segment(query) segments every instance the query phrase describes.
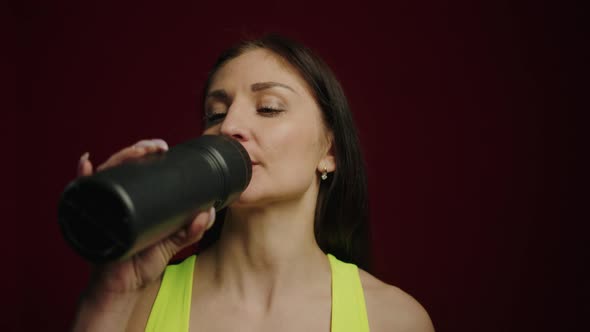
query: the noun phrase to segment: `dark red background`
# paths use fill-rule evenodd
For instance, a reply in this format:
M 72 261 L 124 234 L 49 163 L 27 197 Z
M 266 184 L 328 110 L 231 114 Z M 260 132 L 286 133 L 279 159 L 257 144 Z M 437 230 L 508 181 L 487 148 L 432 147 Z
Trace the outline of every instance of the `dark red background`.
M 577 164 L 573 149 L 577 136 L 572 115 L 574 86 L 570 76 L 578 61 L 572 45 L 588 42 L 577 34 L 581 13 L 562 4 L 554 7 L 540 2 L 432 1 L 363 2 L 358 6 L 338 1 L 291 2 L 275 1 L 209 3 L 194 0 L 164 5 L 164 1 L 102 2 L 22 2 L 11 9 L 16 29 L 15 39 L 7 40 L 16 67 L 7 66 L 9 74 L 16 74 L 16 107 L 3 115 L 5 186 L 4 223 L 10 225 L 1 242 L 8 258 L 3 274 L 4 323 L 12 331 L 66 330 L 72 318 L 78 296 L 87 281 L 89 268 L 63 242 L 56 223 L 56 206 L 61 189 L 74 177 L 79 156 L 88 150 L 94 162 L 101 162 L 111 153 L 142 138 L 160 137 L 174 144 L 200 134 L 200 93 L 206 73 L 219 52 L 240 38 L 274 30 L 295 37 L 317 51 L 332 66 L 347 92 L 359 128 L 369 172 L 373 244 L 376 276 L 409 292 L 427 308 L 438 331 L 558 331 L 581 330 L 582 317 L 589 315 L 588 252 L 580 227 L 584 221 L 575 209 L 572 168 Z

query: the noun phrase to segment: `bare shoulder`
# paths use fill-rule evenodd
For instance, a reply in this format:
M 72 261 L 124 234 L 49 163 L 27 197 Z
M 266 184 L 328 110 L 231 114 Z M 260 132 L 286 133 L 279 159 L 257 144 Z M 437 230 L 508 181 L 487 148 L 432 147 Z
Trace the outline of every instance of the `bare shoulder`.
M 359 273 L 364 292 L 370 329 L 373 332 L 379 332 L 383 331 L 392 332 L 430 332 L 434 331 L 433 325 L 427 312 L 414 298 L 397 287 L 385 283 L 360 268 Z

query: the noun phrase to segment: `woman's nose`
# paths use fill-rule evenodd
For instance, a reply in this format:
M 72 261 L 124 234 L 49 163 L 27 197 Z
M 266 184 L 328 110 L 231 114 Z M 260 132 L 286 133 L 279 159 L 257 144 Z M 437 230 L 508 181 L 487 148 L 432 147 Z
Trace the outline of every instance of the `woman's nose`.
M 232 105 L 228 110 L 220 128 L 220 133 L 226 136 L 231 137 L 239 141 L 244 141 L 248 139 L 250 134 L 247 123 L 247 110 L 240 107 L 236 105 Z

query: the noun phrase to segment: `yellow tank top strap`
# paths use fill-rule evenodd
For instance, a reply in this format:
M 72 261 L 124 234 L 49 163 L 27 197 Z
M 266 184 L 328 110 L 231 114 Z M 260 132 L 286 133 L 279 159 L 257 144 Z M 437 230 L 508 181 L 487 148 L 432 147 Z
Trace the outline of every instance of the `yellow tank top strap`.
M 353 264 L 342 262 L 332 255 L 328 254 L 329 259 L 332 272 L 332 303 L 331 332 L 369 332 L 369 327 L 366 309 L 364 294 L 357 266 Z
M 189 326 L 194 266 L 197 257 L 193 255 L 176 265 L 171 265 L 167 267 L 164 273 L 160 288 L 150 314 L 145 331 L 152 332 L 168 331 L 183 332 L 188 332 Z
M 165 331 L 188 332 L 189 328 L 190 311 L 194 268 L 197 256 L 191 256 L 179 264 L 168 266 L 165 270 L 160 288 L 155 301 L 145 331 L 154 332 Z M 332 275 L 332 303 L 331 332 L 369 332 L 369 327 L 365 303 L 364 294 L 357 267 L 353 264 L 342 262 L 332 255 L 328 254 Z

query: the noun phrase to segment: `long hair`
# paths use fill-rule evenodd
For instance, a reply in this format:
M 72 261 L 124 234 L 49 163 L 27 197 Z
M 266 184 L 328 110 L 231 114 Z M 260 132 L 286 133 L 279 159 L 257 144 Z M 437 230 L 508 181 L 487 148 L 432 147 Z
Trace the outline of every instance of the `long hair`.
M 230 48 L 221 54 L 210 71 L 204 89 L 204 96 L 206 96 L 215 74 L 227 62 L 250 50 L 257 49 L 269 50 L 285 60 L 298 70 L 301 76 L 311 89 L 320 108 L 325 126 L 333 133 L 333 146 L 337 169 L 325 180 L 320 182 L 320 186 L 315 213 L 314 230 L 316 241 L 322 250 L 335 256 L 342 261 L 353 263 L 366 270 L 370 269 L 367 177 L 356 130 L 347 99 L 340 84 L 331 70 L 318 56 L 301 44 L 285 37 L 274 34 L 270 34 L 257 39 L 244 41 Z M 199 250 L 204 250 L 219 239 L 223 222 L 218 222 L 207 232 L 199 243 Z M 222 221 L 225 216 L 224 211 L 219 211 L 217 220 Z

